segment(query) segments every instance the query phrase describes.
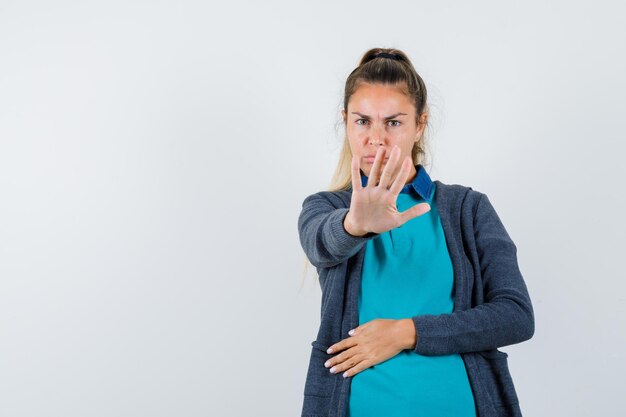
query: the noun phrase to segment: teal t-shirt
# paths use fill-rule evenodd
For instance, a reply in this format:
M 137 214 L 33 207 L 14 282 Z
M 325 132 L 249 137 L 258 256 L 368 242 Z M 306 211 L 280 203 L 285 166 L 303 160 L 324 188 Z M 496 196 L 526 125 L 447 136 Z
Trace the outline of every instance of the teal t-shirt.
M 400 213 L 419 202 L 428 202 L 432 209 L 425 214 L 412 219 L 404 224 L 369 240 L 366 244 L 359 298 L 359 325 L 378 318 L 400 319 L 426 314 L 444 314 L 453 312 L 453 266 L 447 249 L 445 237 L 434 199 L 435 183 L 431 186 L 430 195 L 422 196 L 418 193 L 421 176 L 427 175 L 419 164 L 418 173 L 412 183 L 405 185 L 398 197 L 396 205 Z M 387 360 L 364 370 L 352 377 L 348 405 L 348 417 L 407 417 L 426 416 L 449 417 L 476 417 L 474 399 L 463 360 L 459 354 L 441 355 L 421 355 L 407 349 Z M 362 174 L 363 184 L 368 178 Z

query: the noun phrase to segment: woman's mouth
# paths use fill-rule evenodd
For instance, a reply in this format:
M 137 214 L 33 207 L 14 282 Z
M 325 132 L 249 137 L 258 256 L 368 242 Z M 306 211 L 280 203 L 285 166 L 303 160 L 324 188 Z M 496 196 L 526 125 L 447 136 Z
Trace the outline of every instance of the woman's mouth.
M 365 163 L 369 163 L 372 164 L 374 162 L 375 158 L 375 156 L 366 156 L 362 159 L 364 159 Z M 385 159 L 381 162 L 386 163 L 388 159 L 389 158 L 383 158 Z

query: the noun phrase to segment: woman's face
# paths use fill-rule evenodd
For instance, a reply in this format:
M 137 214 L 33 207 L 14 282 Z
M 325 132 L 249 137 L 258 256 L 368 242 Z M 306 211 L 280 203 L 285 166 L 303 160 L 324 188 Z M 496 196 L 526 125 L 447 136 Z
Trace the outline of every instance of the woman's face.
M 411 158 L 414 143 L 419 139 L 425 124 L 416 125 L 415 106 L 403 92 L 396 87 L 388 85 L 364 83 L 360 85 L 350 99 L 348 105 L 348 111 L 342 110 L 343 119 L 346 126 L 346 133 L 352 153 L 358 157 L 361 170 L 369 177 L 376 152 L 379 147 L 383 147 L 385 152 L 381 169 L 385 166 L 394 145 L 398 146 L 401 152 L 400 159 L 395 171 L 392 175 L 394 179 L 399 171 L 402 162 L 407 156 Z M 411 171 L 407 180 L 408 183 L 415 177 L 416 171 L 412 162 Z

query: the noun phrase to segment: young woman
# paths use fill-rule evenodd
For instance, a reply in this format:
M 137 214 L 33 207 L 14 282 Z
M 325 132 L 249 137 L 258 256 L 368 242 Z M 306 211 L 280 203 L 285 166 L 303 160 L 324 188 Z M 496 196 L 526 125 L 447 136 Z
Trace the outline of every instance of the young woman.
M 496 348 L 529 340 L 534 332 L 534 313 L 527 289 L 518 266 L 515 246 L 486 195 L 463 185 L 432 181 L 424 167 L 424 133 L 428 118 L 426 86 L 405 54 L 400 50 L 375 48 L 365 53 L 360 63 L 346 80 L 343 111 L 346 135 L 331 189 L 312 194 L 304 200 L 298 222 L 300 242 L 309 261 L 317 268 L 322 294 L 320 329 L 312 347 L 304 392 L 302 416 L 398 417 L 403 416 L 465 417 L 521 416 L 520 406 L 508 367 L 507 354 Z

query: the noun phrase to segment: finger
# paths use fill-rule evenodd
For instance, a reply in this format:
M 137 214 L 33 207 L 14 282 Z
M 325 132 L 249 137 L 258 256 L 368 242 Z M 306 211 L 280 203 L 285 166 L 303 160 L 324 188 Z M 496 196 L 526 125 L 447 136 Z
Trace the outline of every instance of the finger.
M 409 175 L 410 171 L 411 162 L 410 161 L 410 157 L 407 156 L 403 161 L 401 166 L 400 171 L 392 184 L 390 188 L 390 192 L 397 195 L 405 185 Z
M 385 153 L 385 148 L 378 148 L 375 157 L 366 186 L 367 187 L 371 186 L 372 187 L 376 186 L 378 182 L 380 166 L 382 165 L 382 161 L 384 157 Z
M 371 366 L 369 361 L 370 360 L 364 359 L 359 362 L 353 367 L 347 370 L 343 373 L 343 377 L 349 377 L 353 376 L 362 371 L 370 367 Z
M 379 185 L 385 189 L 388 187 L 391 181 L 392 175 L 396 168 L 397 162 L 400 156 L 400 150 L 395 144 L 392 149 L 386 165 L 383 170 L 379 183 Z
M 335 366 L 340 364 L 347 360 L 356 353 L 354 352 L 349 349 L 342 352 L 334 356 L 326 361 L 324 365 L 325 367 L 330 368 L 335 367 Z
M 352 337 L 347 337 L 349 338 L 344 339 L 337 343 L 330 346 L 327 350 L 327 354 L 335 353 L 339 352 L 345 349 L 353 346 L 357 344 Z
M 340 352 L 343 348 L 342 348 L 340 343 L 338 343 L 333 345 L 332 345 L 328 348 L 326 352 L 329 354 Z
M 360 171 L 359 160 L 357 156 L 353 154 L 351 166 L 352 185 L 353 191 L 357 191 L 363 189 L 362 185 Z
M 431 208 L 429 203 L 419 203 L 404 211 L 400 213 L 400 217 L 403 224 L 412 219 L 423 214 L 427 213 Z
M 357 365 L 364 359 L 364 354 L 353 354 L 352 356 L 346 357 L 342 360 L 334 364 L 329 370 L 332 373 L 337 373 L 342 372 L 351 368 Z

